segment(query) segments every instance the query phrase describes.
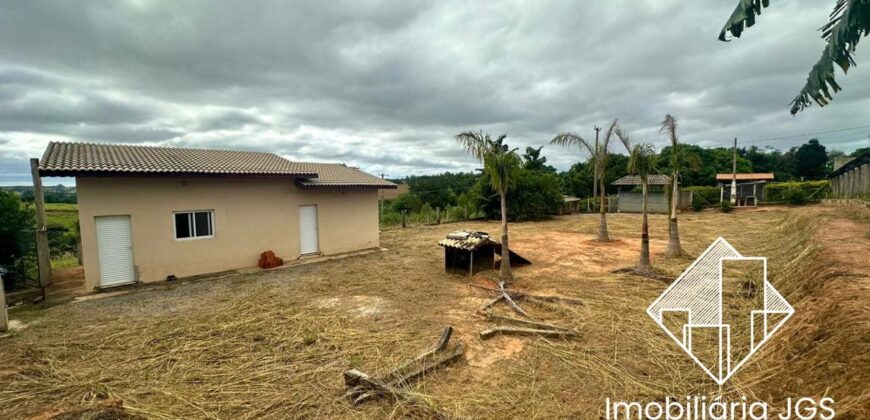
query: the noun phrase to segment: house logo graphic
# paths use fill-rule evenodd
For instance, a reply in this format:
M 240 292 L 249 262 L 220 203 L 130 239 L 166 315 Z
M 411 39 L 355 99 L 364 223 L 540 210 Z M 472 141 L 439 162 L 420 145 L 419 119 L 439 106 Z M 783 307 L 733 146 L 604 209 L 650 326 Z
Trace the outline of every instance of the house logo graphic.
M 765 344 L 794 313 L 794 309 L 767 280 L 767 259 L 763 257 L 744 257 L 720 236 L 650 305 L 647 311 L 654 321 L 712 378 L 720 385 L 729 379 L 761 346 Z

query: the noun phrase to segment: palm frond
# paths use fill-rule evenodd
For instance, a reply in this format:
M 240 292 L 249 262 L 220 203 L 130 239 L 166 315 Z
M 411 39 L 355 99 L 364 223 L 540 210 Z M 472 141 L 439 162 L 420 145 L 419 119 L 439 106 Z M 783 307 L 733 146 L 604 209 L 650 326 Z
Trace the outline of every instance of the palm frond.
M 658 133 L 667 134 L 671 142 L 671 152 L 673 156 L 677 156 L 678 152 L 678 139 L 676 133 L 677 124 L 677 120 L 671 115 L 667 114 L 662 122 L 662 125 Z
M 629 135 L 620 128 L 617 128 L 615 132 L 617 137 L 625 147 L 629 154 L 633 153 L 633 148 L 631 139 Z
M 570 132 L 566 132 L 556 135 L 550 142 L 550 144 L 557 145 L 564 147 L 579 147 L 585 149 L 593 158 L 596 154 L 593 145 L 577 134 Z
M 462 147 L 476 159 L 483 162 L 488 145 L 487 143 L 490 142 L 489 135 L 485 135 L 481 132 L 475 132 L 469 131 L 458 134 L 454 138 Z
M 725 24 L 719 34 L 719 40 L 727 42 L 727 32 L 731 32 L 732 36 L 739 38 L 744 29 L 753 26 L 755 23 L 756 16 L 760 15 L 763 8 L 769 7 L 769 0 L 738 0 L 738 4 Z
M 630 156 L 627 168 L 629 172 L 640 176 L 643 181 L 647 179 L 649 175 L 656 171 L 657 156 L 658 156 L 653 145 L 645 143 L 634 145 L 630 150 Z
M 827 24 L 821 28 L 822 36 L 827 42 L 820 59 L 812 68 L 809 74 L 805 85 L 792 102 L 791 113 L 793 115 L 810 106 L 814 100 L 819 106 L 825 106 L 833 99 L 832 94 L 841 90 L 834 77 L 835 73 L 834 64 L 837 64 L 846 74 L 850 67 L 856 65 L 852 54 L 861 38 L 870 34 L 870 0 L 838 0 Z

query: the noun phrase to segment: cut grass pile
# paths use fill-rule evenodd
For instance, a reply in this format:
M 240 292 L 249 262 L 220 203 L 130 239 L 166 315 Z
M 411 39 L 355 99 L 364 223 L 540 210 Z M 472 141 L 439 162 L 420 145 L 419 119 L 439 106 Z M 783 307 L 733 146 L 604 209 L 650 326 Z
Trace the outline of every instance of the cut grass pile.
M 125 295 L 42 309 L 31 307 L 13 310 L 11 316 L 28 325 L 0 342 L 0 418 L 118 405 L 127 413 L 157 418 L 376 418 L 426 415 L 413 407 L 385 399 L 355 407 L 343 399 L 342 371 L 353 367 L 371 374 L 383 373 L 435 342 L 445 324 L 455 326 L 454 339 L 466 344 L 466 360 L 433 373 L 414 384 L 411 389 L 441 411 L 459 416 L 494 418 L 600 418 L 607 397 L 624 401 L 661 401 L 666 396 L 704 395 L 730 398 L 751 395 L 779 408 L 786 397 L 835 396 L 838 416 L 867 418 L 865 387 L 870 380 L 867 278 L 856 277 L 830 254 L 837 238 L 819 238 L 815 228 L 829 222 L 836 209 L 801 208 L 770 211 L 703 212 L 682 215 L 680 227 L 685 250 L 697 257 L 717 236 L 724 236 L 745 256 L 768 256 L 771 281 L 796 308 L 797 314 L 769 344 L 720 389 L 647 317 L 646 308 L 667 286 L 666 282 L 611 271 L 633 265 L 637 259 L 639 215 L 608 215 L 611 235 L 618 240 L 604 245 L 594 241 L 598 215 L 564 217 L 548 221 L 510 225 L 514 250 L 533 261 L 533 265 L 516 270 L 516 288 L 543 294 L 558 294 L 583 299 L 584 306 L 520 303 L 534 318 L 581 331 L 581 338 L 564 340 L 529 337 L 497 337 L 481 342 L 476 334 L 494 325 L 475 312 L 492 295 L 467 286 L 468 278 L 443 273 L 443 250 L 434 243 L 459 227 L 498 233 L 498 223 L 478 222 L 395 230 L 381 234 L 387 252 L 290 268 L 230 276 L 139 291 Z M 651 217 L 653 265 L 673 279 L 692 262 L 692 257 L 661 258 L 667 239 L 667 220 L 659 215 Z M 496 310 L 513 316 L 502 304 Z

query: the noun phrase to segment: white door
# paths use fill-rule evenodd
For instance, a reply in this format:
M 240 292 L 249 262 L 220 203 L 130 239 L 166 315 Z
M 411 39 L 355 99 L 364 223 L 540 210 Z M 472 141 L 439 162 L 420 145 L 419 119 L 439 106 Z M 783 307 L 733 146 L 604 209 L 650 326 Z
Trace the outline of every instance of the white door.
M 317 206 L 313 205 L 304 205 L 299 207 L 300 253 L 303 255 L 316 253 L 319 251 L 318 238 Z
M 135 282 L 135 273 L 133 261 L 130 216 L 100 216 L 95 218 L 99 262 L 100 268 L 100 287 L 107 287 Z

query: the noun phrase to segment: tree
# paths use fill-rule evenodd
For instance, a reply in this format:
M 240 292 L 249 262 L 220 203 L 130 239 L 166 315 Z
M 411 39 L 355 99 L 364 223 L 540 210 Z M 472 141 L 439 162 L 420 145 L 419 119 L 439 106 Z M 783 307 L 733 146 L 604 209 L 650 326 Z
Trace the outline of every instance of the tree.
M 567 171 L 560 174 L 562 178 L 563 190 L 565 193 L 579 197 L 588 197 L 592 195 L 593 191 L 593 176 L 594 164 L 585 162 L 577 162 Z M 607 160 L 608 164 L 605 170 L 605 177 L 604 184 L 608 193 L 615 193 L 617 188 L 611 185 L 614 181 L 627 175 L 627 169 L 628 157 L 624 155 L 612 153 L 608 153 Z
M 450 205 L 456 205 L 458 201 L 458 195 L 472 187 L 480 176 L 474 173 L 456 173 L 446 172 L 442 174 L 433 175 L 411 176 L 407 178 L 403 181 L 408 184 L 411 193 L 415 194 L 424 202 L 433 207 L 445 208 Z
M 793 115 L 811 105 L 811 99 L 821 106 L 828 104 L 833 99 L 829 87 L 835 93 L 841 90 L 834 77 L 836 63 L 845 73 L 856 64 L 852 56 L 861 37 L 870 34 L 870 0 L 837 0 L 828 23 L 821 28 L 822 37 L 827 43 L 818 62 L 810 70 L 806 83 L 792 102 L 791 113 Z M 730 32 L 735 37 L 739 38 L 743 30 L 754 25 L 756 16 L 761 14 L 763 8 L 768 6 L 770 0 L 738 0 L 738 5 L 720 32 L 719 39 L 727 42 L 726 33 Z
M 401 194 L 391 201 L 390 205 L 393 211 L 400 213 L 403 211 L 410 213 L 418 212 L 421 209 L 423 202 L 415 193 L 404 193 Z
M 484 168 L 484 175 L 488 178 L 490 185 L 499 193 L 501 204 L 502 241 L 501 245 L 502 251 L 499 276 L 502 281 L 506 282 L 512 279 L 509 254 L 507 196 L 508 189 L 515 183 L 518 171 L 521 165 L 520 157 L 516 154 L 516 149 L 511 149 L 504 142 L 506 135 L 499 136 L 496 140 L 492 140 L 489 134 L 465 132 L 455 136 L 456 141 L 478 160 L 483 162 Z
M 650 252 L 648 222 L 648 178 L 655 170 L 656 161 L 657 155 L 654 147 L 650 144 L 640 144 L 632 145 L 629 136 L 618 129 L 617 135 L 630 154 L 628 168 L 629 173 L 639 176 L 641 181 L 642 193 L 642 223 L 640 256 L 637 271 L 644 273 L 648 273 L 652 271 L 650 261 Z
M 594 171 L 598 174 L 600 197 L 600 220 L 598 234 L 598 241 L 603 242 L 609 241 L 609 237 L 606 218 L 606 202 L 605 179 L 608 156 L 608 150 L 609 144 L 618 127 L 616 118 L 610 125 L 602 142 L 599 143 L 597 148 L 592 144 L 577 134 L 569 132 L 561 133 L 552 139 L 550 143 L 566 147 L 579 147 L 586 150 L 590 155 L 590 159 L 594 166 Z
M 557 175 L 549 172 L 537 171 L 532 171 L 522 167 L 518 172 L 515 183 L 509 188 L 507 195 L 511 197 L 507 205 L 508 218 L 509 222 L 544 219 L 557 212 L 563 199 Z M 500 197 L 490 184 L 486 177 L 482 177 L 471 191 L 472 195 L 477 198 L 477 208 L 482 209 L 486 217 L 491 219 L 500 217 Z
M 523 161 L 523 168 L 532 171 L 543 172 L 556 173 L 556 168 L 546 165 L 547 158 L 541 156 L 541 152 L 543 145 L 537 148 L 529 147 L 526 148 L 526 152 L 522 155 Z
M 15 192 L 0 191 L 0 265 L 13 267 L 12 271 L 19 279 L 24 277 L 24 265 L 20 264 L 22 258 L 33 254 L 35 249 L 29 246 L 25 238 L 32 237 L 35 226 L 35 214 L 32 208 L 24 204 Z
M 808 178 L 820 178 L 824 177 L 828 158 L 826 148 L 816 139 L 812 139 L 798 148 L 794 154 L 794 163 L 795 175 Z
M 680 174 L 682 167 L 689 166 L 698 167 L 700 161 L 697 155 L 691 154 L 685 154 L 679 144 L 679 141 L 676 134 L 677 122 L 675 118 L 667 113 L 660 129 L 660 133 L 666 133 L 670 140 L 670 174 L 668 190 L 669 190 L 669 239 L 666 254 L 676 256 L 684 254 L 679 237 L 677 214 L 679 199 L 679 192 Z

